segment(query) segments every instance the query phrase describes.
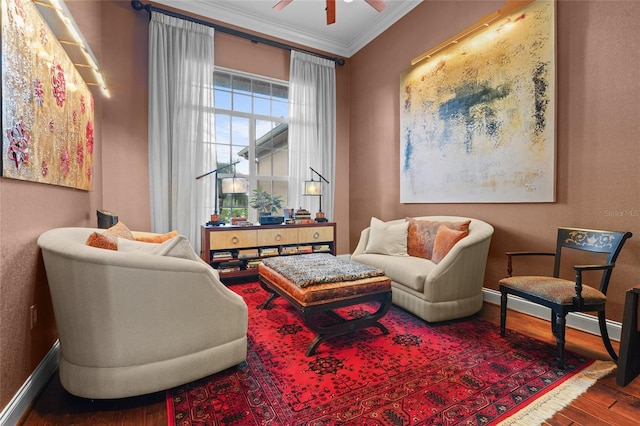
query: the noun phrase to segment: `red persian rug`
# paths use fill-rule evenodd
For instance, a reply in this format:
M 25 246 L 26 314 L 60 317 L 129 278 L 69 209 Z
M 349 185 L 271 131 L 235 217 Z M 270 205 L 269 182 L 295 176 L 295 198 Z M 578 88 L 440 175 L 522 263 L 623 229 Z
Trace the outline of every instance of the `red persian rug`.
M 244 297 L 249 307 L 249 345 L 246 363 L 192 383 L 167 391 L 168 425 L 484 425 L 502 422 L 517 424 L 536 424 L 551 416 L 594 383 L 598 377 L 611 371 L 611 363 L 597 362 L 566 351 L 566 371 L 555 367 L 555 347 L 512 332 L 503 339 L 499 337 L 499 326 L 474 318 L 431 325 L 395 306 L 379 321 L 390 330 L 387 336 L 374 328 L 331 339 L 320 344 L 314 356 L 306 357 L 305 352 L 314 334 L 303 325 L 297 312 L 282 298 L 276 299 L 268 310 L 256 309 L 268 295 L 256 282 L 229 287 Z M 349 308 L 343 315 L 363 315 L 371 306 Z

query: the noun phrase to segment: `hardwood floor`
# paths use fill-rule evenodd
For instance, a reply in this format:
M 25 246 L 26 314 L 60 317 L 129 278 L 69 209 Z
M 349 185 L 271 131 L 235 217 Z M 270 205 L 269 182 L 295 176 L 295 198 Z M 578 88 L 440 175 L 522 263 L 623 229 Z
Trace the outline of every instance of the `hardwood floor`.
M 616 386 L 615 372 L 601 379 L 575 400 L 567 407 L 553 416 L 544 424 L 556 426 L 581 425 L 611 425 L 615 426 L 638 425 L 640 421 L 640 376 L 624 387 Z M 610 360 L 609 355 L 603 345 L 600 337 L 573 329 L 567 327 L 566 336 L 566 349 L 598 360 Z M 555 345 L 555 339 L 551 333 L 549 322 L 510 310 L 507 316 L 507 327 L 518 332 Z M 499 306 L 485 303 L 481 316 L 499 325 Z M 617 342 L 612 342 L 616 351 L 620 350 Z
M 56 373 L 34 404 L 29 413 L 25 414 L 20 424 L 25 426 L 40 425 L 131 425 L 139 426 L 167 425 L 167 418 L 165 400 L 165 392 L 161 392 L 141 397 L 118 400 L 88 400 L 72 396 L 62 389 Z M 583 425 L 613 425 L 617 426 L 636 425 L 640 422 L 640 375 L 625 387 L 616 386 L 614 373 L 600 380 L 570 405 L 549 419 L 546 424 L 554 426 Z M 512 329 L 540 340 L 555 344 L 550 332 L 550 327 L 548 322 L 516 312 L 510 311 L 508 315 L 508 328 Z M 596 359 L 609 360 L 608 356 L 599 337 L 571 329 L 567 329 L 567 349 Z M 479 316 L 495 323 L 499 323 L 499 306 L 486 304 Z

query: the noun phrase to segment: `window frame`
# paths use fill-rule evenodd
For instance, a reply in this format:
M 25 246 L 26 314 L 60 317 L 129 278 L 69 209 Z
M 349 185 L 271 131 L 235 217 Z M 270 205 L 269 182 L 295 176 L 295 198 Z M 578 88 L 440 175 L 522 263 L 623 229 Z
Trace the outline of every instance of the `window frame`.
M 288 158 L 287 154 L 287 174 L 273 176 L 273 169 L 271 175 L 258 175 L 258 160 L 256 156 L 257 148 L 256 144 L 257 124 L 260 120 L 274 123 L 272 130 L 276 128 L 280 122 L 289 126 L 288 106 L 289 102 L 289 82 L 259 75 L 222 67 L 215 67 L 214 74 L 214 85 L 212 94 L 214 98 L 213 107 L 213 138 L 207 142 L 216 153 L 216 167 L 223 167 L 227 162 L 227 158 L 221 163 L 217 156 L 216 148 L 221 144 L 217 141 L 218 128 L 217 130 L 218 115 L 224 115 L 230 117 L 230 139 L 228 145 L 231 149 L 231 154 L 229 159 L 231 163 L 240 155 L 232 149 L 240 145 L 233 145 L 233 117 L 248 119 L 248 139 L 247 152 L 248 174 L 236 173 L 236 176 L 247 178 L 249 186 L 246 202 L 246 206 L 235 207 L 232 200 L 232 206 L 225 206 L 226 196 L 237 201 L 238 194 L 232 194 L 222 195 L 218 185 L 218 194 L 219 202 L 218 209 L 221 217 L 226 217 L 232 214 L 224 215 L 224 211 L 233 209 L 234 214 L 237 210 L 247 211 L 247 221 L 254 223 L 258 223 L 258 213 L 249 206 L 250 200 L 253 190 L 257 188 L 259 183 L 269 182 L 273 188 L 273 182 L 285 182 L 288 190 L 289 179 Z M 227 89 L 230 96 L 230 105 L 231 109 L 219 107 L 215 102 L 216 91 L 220 91 L 215 84 L 216 78 L 216 73 L 228 74 L 232 77 L 245 78 L 251 80 L 251 112 L 234 110 L 234 95 L 233 84 Z M 287 116 L 283 118 L 253 112 L 255 95 L 253 91 L 253 81 L 286 87 L 287 91 L 286 105 L 287 109 Z M 234 167 L 230 167 L 217 173 L 217 179 L 234 176 Z M 287 128 L 287 153 L 289 149 L 288 130 Z M 286 192 L 285 194 L 285 202 L 282 207 L 284 208 L 286 203 Z M 273 93 L 270 99 L 273 103 Z M 219 180 L 213 184 L 219 185 Z M 273 113 L 273 105 L 270 112 Z M 265 188 L 270 192 L 270 188 Z M 275 149 L 272 154 L 276 153 Z

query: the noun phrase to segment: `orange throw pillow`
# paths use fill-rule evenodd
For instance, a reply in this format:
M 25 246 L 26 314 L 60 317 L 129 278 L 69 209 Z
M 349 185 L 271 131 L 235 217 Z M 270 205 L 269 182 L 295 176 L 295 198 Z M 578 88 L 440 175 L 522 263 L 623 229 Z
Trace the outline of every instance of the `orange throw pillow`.
M 459 222 L 445 222 L 425 220 L 410 218 L 406 218 L 409 222 L 407 233 L 407 251 L 408 255 L 432 260 L 435 239 L 440 226 L 444 225 L 450 229 L 461 231 L 468 233 L 470 220 Z
M 434 243 L 432 261 L 437 264 L 443 259 L 456 243 L 468 235 L 468 231 L 462 231 L 451 229 L 445 225 L 441 225 L 438 229 Z
M 131 240 L 135 239 L 134 238 L 131 232 L 127 226 L 123 223 L 119 221 L 114 225 L 107 229 L 104 233 L 106 235 L 110 235 L 115 237 L 119 237 Z
M 132 234 L 128 227 L 123 222 L 118 222 L 106 230 L 102 233 L 98 232 L 94 232 L 87 238 L 86 245 L 94 247 L 112 250 L 117 250 L 117 239 L 118 237 L 130 240 L 134 239 Z
M 117 237 L 110 235 L 106 235 L 102 233 L 97 232 L 93 232 L 86 240 L 86 245 L 98 248 L 106 249 L 111 250 L 117 250 Z
M 158 234 L 149 232 L 140 232 L 134 231 L 132 232 L 133 236 L 136 241 L 151 243 L 161 243 L 175 237 L 179 235 L 178 230 L 174 230 L 167 233 L 162 234 Z

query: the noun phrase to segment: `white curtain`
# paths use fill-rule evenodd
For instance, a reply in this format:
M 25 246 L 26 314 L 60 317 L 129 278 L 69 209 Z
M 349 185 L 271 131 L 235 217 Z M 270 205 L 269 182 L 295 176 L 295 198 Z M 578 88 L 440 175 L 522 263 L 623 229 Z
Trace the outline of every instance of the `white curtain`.
M 292 51 L 290 66 L 289 99 L 289 206 L 296 209 L 302 206 L 313 212 L 318 210 L 318 197 L 303 196 L 304 181 L 312 178 L 311 167 L 327 179 L 331 184 L 322 183 L 322 209 L 330 221 L 334 220 L 334 203 L 336 139 L 336 107 L 335 62 L 297 51 Z M 315 180 L 319 179 L 313 174 Z
M 152 232 L 167 232 L 174 229 L 188 237 L 195 250 L 200 250 L 200 226 L 207 222 L 204 195 L 213 192 L 213 179 L 196 180 L 195 177 L 209 170 L 214 160 L 203 143 L 213 132 L 213 115 L 211 110 L 213 101 L 214 43 L 214 28 L 157 13 L 152 13 L 149 31 L 149 118 L 148 122 L 149 172 Z

